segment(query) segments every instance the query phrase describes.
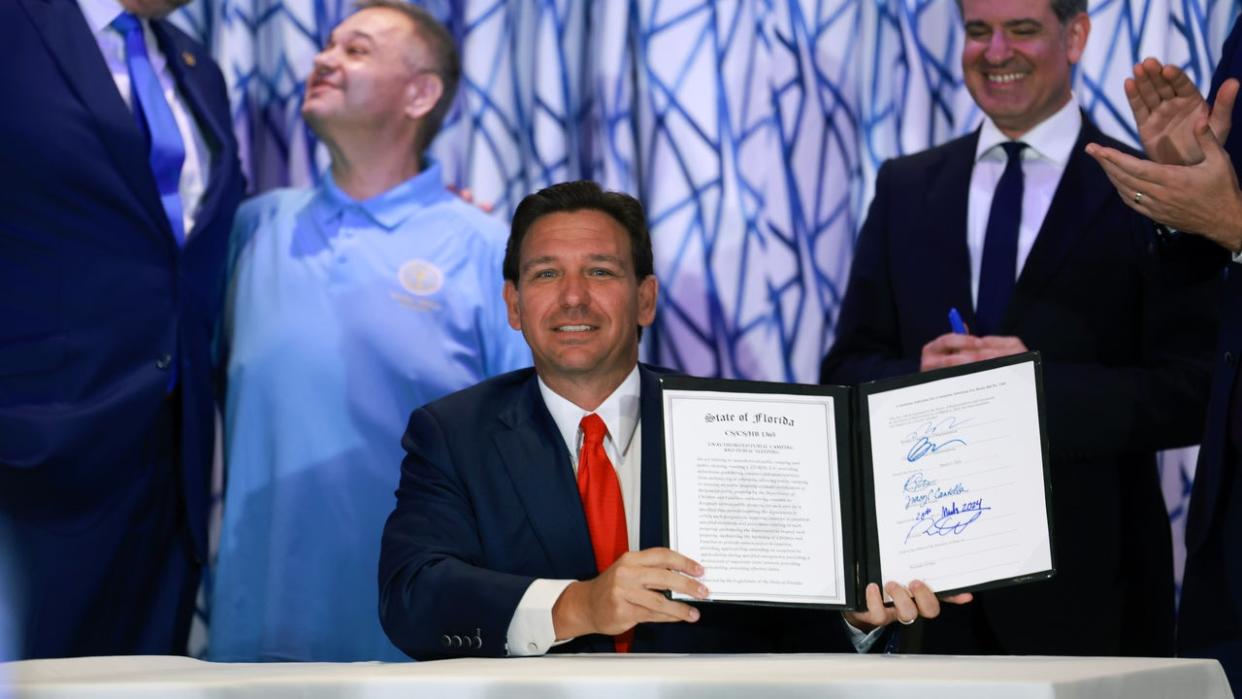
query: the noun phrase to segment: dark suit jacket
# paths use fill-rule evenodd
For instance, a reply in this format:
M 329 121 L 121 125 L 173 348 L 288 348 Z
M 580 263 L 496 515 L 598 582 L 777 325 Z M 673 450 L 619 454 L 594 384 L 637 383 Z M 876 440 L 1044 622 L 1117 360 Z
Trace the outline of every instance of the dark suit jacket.
M 1235 617 L 1233 628 L 1242 628 L 1242 558 L 1232 550 L 1242 538 L 1242 481 L 1235 470 L 1237 455 L 1231 454 L 1229 427 L 1231 395 L 1242 358 L 1242 272 L 1224 249 L 1198 236 L 1182 234 L 1166 240 L 1164 259 L 1184 280 L 1225 273 L 1220 336 L 1213 372 L 1206 424 L 1193 485 L 1185 535 L 1187 551 L 1186 582 L 1178 627 L 1178 649 L 1187 649 L 1228 640 L 1236 644 L 1237 638 L 1221 639 L 1218 629 L 1229 625 L 1213 617 L 1232 607 Z M 1221 53 L 1222 59 L 1213 78 L 1212 97 L 1227 78 L 1242 78 L 1242 21 L 1236 21 Z M 1224 146 L 1232 158 L 1235 170 L 1242 173 L 1242 128 L 1242 99 L 1235 104 L 1233 115 L 1235 126 Z M 1221 659 L 1233 678 L 1238 671 L 1237 656 Z M 1222 587 L 1234 601 L 1232 605 L 1222 605 L 1219 596 Z M 1200 594 L 1206 599 L 1187 599 Z M 1216 546 L 1206 546 L 1215 537 Z
M 384 528 L 379 577 L 381 622 L 392 641 L 407 654 L 420 659 L 454 656 L 504 656 L 509 621 L 528 585 L 536 578 L 589 579 L 598 574 L 568 450 L 542 399 L 534 369 L 524 369 L 491 379 L 414 411 L 402 443 L 407 450 L 395 509 Z M 696 624 L 644 624 L 637 626 L 632 649 L 636 652 L 755 652 L 851 650 L 838 614 L 818 611 L 705 604 Z M 664 489 L 658 371 L 641 365 L 641 549 L 662 545 Z M 553 648 L 555 652 L 612 652 L 611 638 L 592 634 Z M 460 648 L 453 636 L 466 639 Z
M 117 511 L 140 508 L 154 478 L 169 478 L 145 469 L 144 439 L 163 403 L 174 368 L 179 378 L 181 481 L 188 533 L 200 558 L 204 553 L 213 426 L 211 341 L 222 298 L 224 261 L 231 220 L 244 188 L 223 77 L 204 49 L 166 21 L 151 23 L 181 93 L 210 149 L 209 180 L 186 245 L 179 249 L 163 210 L 147 158 L 144 137 L 120 95 L 75 0 L 9 0 L 0 4 L 0 44 L 13 59 L 0 64 L 0 93 L 8 96 L 0 115 L 0 369 L 0 506 L 25 540 L 52 534 L 62 543 L 53 550 L 31 545 L 29 565 L 72 580 L 81 558 L 95 555 L 88 545 L 76 550 L 75 538 L 98 527 L 101 520 L 124 521 Z M 141 581 L 144 571 L 136 568 L 132 579 Z
M 1155 237 L 1149 223 L 1123 205 L 1101 169 L 1082 150 L 1089 141 L 1126 148 L 1098 131 L 1084 116 L 1084 125 L 1036 241 L 1021 273 L 997 334 L 1017 336 L 1044 357 L 1047 425 L 1052 459 L 1054 550 L 1057 573 L 1054 580 L 979 594 L 971 613 L 982 614 L 1004 651 L 1018 653 L 1170 653 L 1172 617 L 1171 543 L 1154 462 L 1155 450 L 1195 443 L 1204 406 L 1209 352 L 1215 331 L 1211 281 L 1173 291 L 1161 284 L 1151 249 Z M 978 133 L 924 152 L 885 163 L 878 174 L 875 198 L 861 232 L 833 348 L 822 363 L 822 382 L 850 384 L 918 371 L 922 345 L 950 330 L 945 314 L 954 306 L 973 324 L 966 228 L 968 191 Z

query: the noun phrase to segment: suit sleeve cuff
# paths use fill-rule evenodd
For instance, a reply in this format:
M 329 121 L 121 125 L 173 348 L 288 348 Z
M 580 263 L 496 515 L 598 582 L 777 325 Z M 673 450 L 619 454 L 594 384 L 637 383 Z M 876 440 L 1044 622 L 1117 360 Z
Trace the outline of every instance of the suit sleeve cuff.
M 857 653 L 868 653 L 880 637 L 885 629 L 885 626 L 878 626 L 869 632 L 864 632 L 854 627 L 842 617 L 842 622 L 846 629 L 850 641 Z
M 517 606 L 509 625 L 507 633 L 507 655 L 512 656 L 535 656 L 544 654 L 557 643 L 552 618 L 552 608 L 565 589 L 574 580 L 536 579 L 530 584 Z

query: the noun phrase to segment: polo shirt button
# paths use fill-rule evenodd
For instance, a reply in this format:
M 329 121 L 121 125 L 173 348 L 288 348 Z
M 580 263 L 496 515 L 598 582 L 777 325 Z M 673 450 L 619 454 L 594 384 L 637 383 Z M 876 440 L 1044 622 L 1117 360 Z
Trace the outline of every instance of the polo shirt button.
M 156 363 L 156 368 L 162 371 L 167 370 L 171 366 L 172 358 L 171 354 L 166 353 L 157 358 Z

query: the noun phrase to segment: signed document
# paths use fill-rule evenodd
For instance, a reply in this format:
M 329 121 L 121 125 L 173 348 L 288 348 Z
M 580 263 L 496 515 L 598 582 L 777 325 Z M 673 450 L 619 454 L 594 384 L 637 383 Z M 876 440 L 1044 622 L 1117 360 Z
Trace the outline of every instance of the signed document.
M 850 399 L 848 389 L 672 378 L 663 380 L 663 400 L 669 546 L 700 562 L 707 572 L 703 579 L 714 601 L 742 601 L 849 608 L 855 601 L 854 532 L 845 530 L 850 495 L 849 478 L 843 481 L 838 420 L 844 427 Z
M 1053 573 L 1045 447 L 1040 410 L 1038 355 L 1027 355 L 916 377 L 860 386 L 867 467 L 874 524 L 869 539 L 872 562 L 879 565 L 872 579 L 906 581 L 920 578 L 940 593 L 977 589 L 1048 577 Z
M 941 594 L 1009 585 L 1050 577 L 1054 573 L 1046 444 L 1043 427 L 1040 355 L 1033 353 L 864 384 L 856 388 L 673 377 L 662 378 L 666 545 L 702 563 L 712 601 L 859 609 L 864 607 L 867 582 L 923 580 Z

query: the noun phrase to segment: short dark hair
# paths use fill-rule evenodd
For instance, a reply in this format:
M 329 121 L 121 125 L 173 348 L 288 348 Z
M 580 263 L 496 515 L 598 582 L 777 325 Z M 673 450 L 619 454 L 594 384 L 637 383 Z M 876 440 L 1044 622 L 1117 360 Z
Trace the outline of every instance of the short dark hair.
M 1050 0 L 1052 10 L 1059 21 L 1062 25 L 1066 25 L 1071 19 L 1081 13 L 1087 12 L 1088 4 L 1088 0 Z M 963 0 L 956 0 L 959 11 L 959 13 L 963 11 Z
M 453 37 L 447 28 L 426 10 L 405 0 L 360 0 L 356 4 L 357 10 L 377 8 L 391 9 L 405 15 L 414 25 L 415 33 L 426 45 L 433 64 L 423 69 L 436 75 L 441 81 L 443 92 L 436 104 L 424 117 L 416 146 L 417 153 L 421 154 L 430 144 L 439 131 L 445 117 L 452 106 L 459 85 L 461 73 L 461 62 Z
M 520 272 L 520 252 L 523 239 L 535 221 L 549 214 L 585 210 L 597 210 L 609 216 L 619 223 L 628 235 L 634 272 L 640 282 L 654 273 L 652 244 L 642 203 L 626 193 L 604 190 L 596 183 L 587 179 L 552 185 L 523 198 L 514 212 L 503 264 L 503 278 L 517 285 Z

